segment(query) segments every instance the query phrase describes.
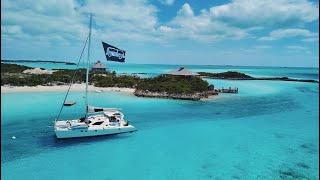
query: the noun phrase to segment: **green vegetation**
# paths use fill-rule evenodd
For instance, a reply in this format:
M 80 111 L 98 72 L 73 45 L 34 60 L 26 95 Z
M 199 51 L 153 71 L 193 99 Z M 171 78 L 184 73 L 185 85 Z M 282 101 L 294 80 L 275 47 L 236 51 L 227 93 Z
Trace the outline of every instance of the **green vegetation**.
M 227 71 L 229 72 L 217 73 L 201 72 L 197 72 L 202 76 L 204 76 L 212 78 L 227 79 L 249 79 L 253 78 L 253 77 L 246 75 L 246 74 L 233 71 Z
M 79 69 L 75 70 L 65 69 L 56 71 L 51 74 L 46 75 L 47 79 L 46 78 L 47 83 L 57 81 L 65 83 L 70 83 L 75 72 L 76 72 L 76 74 L 74 80 L 75 83 L 80 83 L 85 82 L 86 74 L 86 69 L 82 68 L 84 69 Z
M 207 81 L 205 81 L 198 77 L 190 76 L 181 76 L 165 75 L 161 75 L 153 78 L 141 79 L 140 83 L 137 85 L 136 89 L 139 90 L 154 92 L 166 92 L 170 94 L 194 94 L 194 93 L 207 91 L 207 87 L 208 85 Z
M 90 72 L 89 80 L 94 86 L 101 87 L 120 87 L 135 88 L 138 90 L 153 92 L 165 92 L 171 94 L 194 94 L 194 93 L 207 91 L 208 83 L 200 78 L 198 77 L 186 76 L 180 76 L 162 75 L 152 78 L 142 79 L 136 76 L 124 75 L 118 75 L 114 72 Z M 1 68 L 5 73 L 1 73 L 1 85 L 27 86 L 46 85 L 56 83 L 58 82 L 63 83 L 70 83 L 73 76 L 76 71 L 77 71 L 74 81 L 74 83 L 85 83 L 86 69 L 71 70 L 67 69 L 59 70 L 50 74 L 25 74 L 21 72 L 26 69 L 31 69 L 31 67 L 17 65 L 15 64 L 6 65 L 8 64 L 2 64 Z
M 6 66 L 6 64 L 1 64 L 1 85 L 5 85 L 24 86 L 31 86 L 42 85 L 56 82 L 65 83 L 70 83 L 75 71 L 78 71 L 75 77 L 74 83 L 75 82 L 85 82 L 85 69 L 71 70 L 61 70 L 54 72 L 51 74 L 27 74 L 21 73 L 25 70 L 28 69 L 32 69 L 31 67 L 23 66 L 12 64 L 10 66 Z
M 73 83 L 84 83 L 86 78 L 86 69 L 80 69 L 76 70 L 64 69 L 58 70 L 50 74 L 27 74 L 21 73 L 27 69 L 33 69 L 30 67 L 13 64 L 7 64 L 1 63 L 1 85 L 27 86 L 32 86 L 49 84 L 58 83 L 56 82 L 63 83 L 70 83 L 76 71 L 76 73 Z M 126 75 L 121 76 L 117 76 L 115 72 L 90 72 L 89 77 L 89 82 L 94 85 L 100 87 L 128 87 L 132 88 L 136 86 L 140 79 L 139 77 L 135 77 Z
M 1 75 L 1 85 L 5 85 L 22 86 L 34 86 L 44 84 L 46 83 L 48 78 L 47 75 L 26 75 L 20 74 L 22 75 L 16 75 L 11 74 L 7 75 Z
M 116 76 L 115 72 L 111 74 L 103 74 L 105 75 L 98 74 L 92 77 L 92 82 L 95 86 L 100 87 L 119 87 L 134 88 L 139 83 L 140 79 L 141 78 L 127 75 Z
M 19 65 L 13 64 L 9 64 L 1 63 L 1 73 L 21 73 L 25 70 L 29 69 L 33 69 L 31 67 Z

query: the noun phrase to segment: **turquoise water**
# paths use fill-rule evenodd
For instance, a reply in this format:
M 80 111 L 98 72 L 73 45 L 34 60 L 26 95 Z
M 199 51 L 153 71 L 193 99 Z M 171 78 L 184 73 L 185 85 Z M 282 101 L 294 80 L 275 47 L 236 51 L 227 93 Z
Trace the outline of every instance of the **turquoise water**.
M 52 127 L 52 122 L 56 116 L 63 99 L 64 92 L 23 93 L 1 94 L 1 148 L 1 166 L 3 179 L 142 179 L 301 179 L 319 179 L 319 84 L 311 83 L 271 81 L 234 81 L 205 79 L 217 87 L 239 87 L 239 94 L 221 94 L 215 97 L 197 102 L 176 100 L 144 98 L 140 98 L 124 92 L 116 92 L 90 93 L 89 99 L 90 105 L 110 107 L 121 107 L 126 117 L 139 131 L 133 133 L 101 137 L 60 140 L 56 139 Z M 318 75 L 318 69 L 292 68 L 269 68 L 238 67 L 260 75 L 293 74 L 299 78 L 305 78 L 301 73 Z M 63 118 L 76 118 L 84 112 L 83 92 L 72 92 L 67 100 L 77 100 L 77 105 L 65 108 L 62 114 Z M 166 68 L 170 70 L 171 65 L 161 67 L 148 65 L 141 65 L 139 71 L 146 72 L 159 73 Z M 206 68 L 211 71 L 218 71 L 219 67 Z M 124 72 L 133 67 L 131 65 L 121 70 Z M 202 65 L 193 69 L 206 69 Z M 219 69 L 228 69 L 227 66 Z M 15 140 L 10 138 L 16 136 Z

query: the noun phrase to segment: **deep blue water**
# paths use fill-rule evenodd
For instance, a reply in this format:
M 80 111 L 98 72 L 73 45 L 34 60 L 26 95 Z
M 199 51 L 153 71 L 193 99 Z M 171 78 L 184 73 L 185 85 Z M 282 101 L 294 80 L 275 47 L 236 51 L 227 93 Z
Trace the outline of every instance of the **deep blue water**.
M 221 94 L 215 97 L 197 102 L 177 100 L 141 98 L 122 92 L 89 93 L 89 101 L 91 105 L 122 108 L 125 116 L 139 131 L 133 133 L 100 137 L 60 140 L 55 138 L 52 125 L 63 99 L 64 92 L 21 93 L 1 94 L 1 148 L 2 179 L 142 179 L 304 179 L 319 179 L 319 84 L 311 83 L 271 81 L 234 81 L 205 79 L 217 87 L 239 87 L 239 94 Z M 256 75 L 280 76 L 290 74 L 299 78 L 313 78 L 318 79 L 318 69 L 302 68 L 268 68 L 191 66 L 192 70 L 209 70 L 213 72 L 223 71 L 230 68 L 250 72 Z M 77 105 L 65 108 L 62 114 L 63 118 L 76 118 L 84 112 L 84 103 L 81 99 L 85 93 L 72 91 L 67 100 L 77 100 Z M 175 66 L 169 65 L 161 67 L 149 65 L 130 65 L 116 72 L 132 72 L 136 69 L 142 72 L 160 73 Z M 15 140 L 10 138 L 16 136 Z

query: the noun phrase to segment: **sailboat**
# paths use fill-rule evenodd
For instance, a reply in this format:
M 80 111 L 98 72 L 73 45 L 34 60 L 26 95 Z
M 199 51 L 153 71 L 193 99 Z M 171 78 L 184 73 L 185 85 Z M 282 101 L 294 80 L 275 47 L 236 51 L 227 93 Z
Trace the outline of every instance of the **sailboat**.
M 89 42 L 88 47 L 88 52 L 86 72 L 86 91 L 85 100 L 86 112 L 84 116 L 78 119 L 68 120 L 58 120 L 60 116 L 63 105 L 61 108 L 58 116 L 54 122 L 54 131 L 57 138 L 72 138 L 94 136 L 109 135 L 113 134 L 126 133 L 136 131 L 137 129 L 129 123 L 129 121 L 124 120 L 124 115 L 119 108 L 108 108 L 89 106 L 88 103 L 88 88 L 89 66 L 90 56 L 91 34 L 92 14 L 90 14 L 89 33 L 88 38 Z M 65 103 L 66 98 L 71 87 L 72 83 L 71 83 L 63 103 Z M 123 62 L 124 50 L 119 59 Z

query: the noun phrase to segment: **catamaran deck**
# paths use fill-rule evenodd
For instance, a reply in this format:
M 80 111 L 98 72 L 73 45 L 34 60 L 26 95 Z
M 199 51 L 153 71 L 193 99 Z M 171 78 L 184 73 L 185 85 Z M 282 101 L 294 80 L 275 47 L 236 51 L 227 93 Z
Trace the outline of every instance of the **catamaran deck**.
M 123 120 L 124 115 L 119 111 L 115 111 L 114 109 L 106 112 L 100 112 L 103 114 L 90 115 L 85 121 L 85 118 L 63 121 L 55 121 L 55 132 L 58 138 L 67 138 L 78 137 L 95 136 L 113 134 L 123 133 L 128 132 L 132 132 L 137 130 L 133 125 L 129 125 L 128 121 Z

